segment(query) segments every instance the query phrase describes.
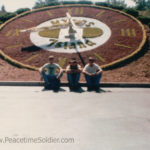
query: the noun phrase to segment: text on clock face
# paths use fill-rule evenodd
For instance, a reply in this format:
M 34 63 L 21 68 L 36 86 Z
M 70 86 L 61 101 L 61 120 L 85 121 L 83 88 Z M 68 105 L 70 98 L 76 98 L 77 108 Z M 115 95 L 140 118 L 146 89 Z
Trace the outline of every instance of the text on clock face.
M 30 37 L 30 38 L 34 45 L 35 45 L 45 50 L 56 52 L 65 53 L 76 53 L 76 49 L 80 52 L 91 50 L 97 47 L 102 45 L 109 39 L 111 35 L 111 31 L 109 27 L 107 25 L 100 21 L 96 19 L 84 17 L 74 17 L 70 16 L 70 20 L 71 20 L 68 24 L 66 17 L 57 18 L 55 19 L 49 20 L 40 24 L 40 25 L 36 26 L 35 32 L 31 32 Z

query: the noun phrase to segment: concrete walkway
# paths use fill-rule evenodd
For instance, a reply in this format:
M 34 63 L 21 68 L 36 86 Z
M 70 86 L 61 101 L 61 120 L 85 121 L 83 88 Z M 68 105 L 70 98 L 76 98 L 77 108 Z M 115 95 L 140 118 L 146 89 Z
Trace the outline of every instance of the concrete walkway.
M 91 92 L 87 92 L 85 87 L 81 93 L 71 92 L 70 93 L 68 88 L 64 87 L 57 93 L 50 91 L 42 91 L 42 87 L 35 86 L 37 87 L 0 86 L 0 149 L 5 150 L 149 150 L 150 148 L 150 88 L 102 88 L 101 93 Z

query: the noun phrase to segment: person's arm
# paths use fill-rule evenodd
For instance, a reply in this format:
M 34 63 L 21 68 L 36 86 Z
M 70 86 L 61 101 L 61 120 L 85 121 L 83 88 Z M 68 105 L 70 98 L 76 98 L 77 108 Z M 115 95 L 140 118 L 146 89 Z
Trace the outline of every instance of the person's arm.
M 103 70 L 102 71 L 101 67 L 97 65 L 98 69 L 97 67 L 97 72 L 94 74 L 97 75 L 101 74 Z
M 41 74 L 42 71 L 45 71 L 45 68 L 47 64 L 45 64 L 45 65 L 39 68 L 38 70 Z
M 83 70 L 82 72 L 87 75 L 90 76 L 92 76 L 92 74 L 87 71 L 87 65 L 86 65 Z
M 78 65 L 78 71 L 77 69 L 78 73 L 80 73 L 82 72 L 82 69 L 80 65 Z
M 70 65 L 69 64 L 66 68 L 66 73 L 71 73 Z
M 59 74 L 58 74 L 57 78 L 58 80 L 63 72 L 63 69 L 58 65 L 59 70 Z

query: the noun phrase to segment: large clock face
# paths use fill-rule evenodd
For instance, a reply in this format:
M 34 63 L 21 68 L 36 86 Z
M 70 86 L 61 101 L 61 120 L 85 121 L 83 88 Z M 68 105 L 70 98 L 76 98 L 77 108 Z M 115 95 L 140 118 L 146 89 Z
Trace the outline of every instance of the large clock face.
M 112 9 L 101 7 L 95 6 L 81 5 L 73 6 L 71 5 L 67 6 L 62 7 L 53 7 L 40 9 L 35 11 L 29 12 L 10 21 L 3 26 L 0 31 L 0 49 L 8 56 L 22 63 L 27 65 L 39 67 L 46 63 L 49 55 L 54 55 L 56 59 L 56 62 L 59 62 L 61 66 L 65 67 L 70 58 L 75 57 L 80 61 L 83 65 L 88 62 L 88 57 L 93 56 L 99 65 L 106 65 L 116 61 L 120 59 L 125 58 L 137 51 L 143 46 L 145 39 L 145 32 L 141 23 L 134 18 L 123 13 Z

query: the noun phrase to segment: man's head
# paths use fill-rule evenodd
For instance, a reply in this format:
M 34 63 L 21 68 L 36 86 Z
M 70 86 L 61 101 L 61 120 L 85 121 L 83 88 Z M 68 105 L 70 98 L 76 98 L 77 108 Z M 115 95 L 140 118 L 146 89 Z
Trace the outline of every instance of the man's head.
M 71 65 L 73 66 L 77 65 L 77 62 L 75 58 L 72 58 L 70 61 Z
M 89 64 L 92 66 L 95 60 L 93 59 L 95 58 L 89 57 Z
M 54 60 L 54 56 L 50 55 L 52 56 L 48 56 L 50 57 L 48 58 L 50 63 L 52 64 Z

